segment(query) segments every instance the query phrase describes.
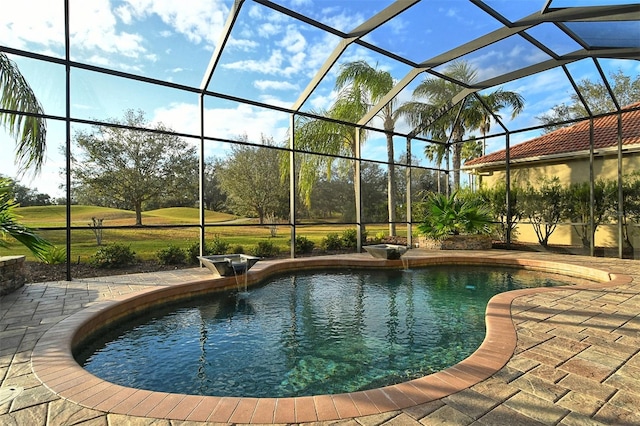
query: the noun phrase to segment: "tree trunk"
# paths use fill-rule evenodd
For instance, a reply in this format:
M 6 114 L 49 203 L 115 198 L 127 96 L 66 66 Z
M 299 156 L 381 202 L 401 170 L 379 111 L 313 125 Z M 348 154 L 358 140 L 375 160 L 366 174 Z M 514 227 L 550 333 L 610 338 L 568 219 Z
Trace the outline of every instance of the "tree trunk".
M 453 156 L 452 161 L 454 181 L 453 186 L 455 191 L 460 188 L 460 178 L 461 156 L 461 144 L 456 142 L 453 146 Z
M 136 225 L 137 226 L 138 226 L 142 225 L 141 206 L 141 202 L 136 201 L 135 203 Z
M 393 137 L 390 133 L 386 135 L 387 141 L 388 167 L 388 209 L 389 231 L 390 236 L 396 236 L 396 227 L 395 223 L 396 219 L 396 182 L 395 175 L 394 154 Z

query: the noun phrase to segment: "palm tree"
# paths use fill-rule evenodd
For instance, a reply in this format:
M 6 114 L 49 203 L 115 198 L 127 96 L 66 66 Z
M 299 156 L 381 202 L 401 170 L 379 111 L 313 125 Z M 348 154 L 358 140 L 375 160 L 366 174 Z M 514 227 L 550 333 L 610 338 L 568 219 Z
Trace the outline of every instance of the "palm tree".
M 41 169 L 46 148 L 46 124 L 44 119 L 40 117 L 44 112 L 35 95 L 15 64 L 5 54 L 0 52 L 0 106 L 5 110 L 28 113 L 36 115 L 25 115 L 6 112 L 0 113 L 0 122 L 17 141 L 16 160 L 21 173 L 31 168 L 36 175 Z M 13 195 L 11 180 L 3 177 L 0 181 L 0 236 L 9 235 L 25 245 L 36 257 L 41 258 L 50 246 L 48 242 L 35 234 L 31 229 L 20 224 L 13 210 L 16 206 Z M 2 237 L 0 247 L 5 247 L 6 243 Z
M 437 166 L 436 179 L 437 177 L 437 187 L 439 193 L 441 191 L 440 184 L 440 178 L 441 166 L 444 159 L 446 155 L 447 148 L 445 144 L 434 143 L 430 143 L 425 146 L 424 153 L 425 156 L 429 161 L 434 162 Z
M 372 105 L 378 102 L 393 86 L 393 79 L 388 72 L 375 69 L 362 60 L 342 65 L 335 86 L 339 92 L 336 100 L 327 112 L 315 112 L 314 114 L 349 123 L 356 123 L 365 115 Z M 360 131 L 359 139 L 361 145 L 366 139 L 366 132 L 353 126 L 325 120 L 302 117 L 296 121 L 295 139 L 297 148 L 332 155 L 356 156 L 356 132 Z M 395 235 L 395 201 L 397 189 L 395 177 L 393 142 L 392 133 L 394 129 L 396 117 L 394 110 L 394 102 L 385 105 L 379 115 L 383 121 L 387 139 L 388 169 L 389 231 L 391 235 Z M 300 193 L 308 205 L 312 187 L 317 178 L 318 171 L 324 168 L 330 170 L 333 159 L 329 157 L 313 156 L 306 156 L 299 164 L 298 172 Z
M 454 176 L 454 191 L 460 187 L 460 174 L 462 141 L 467 131 L 478 129 L 487 132 L 491 115 L 507 107 L 512 109 L 512 118 L 519 114 L 524 106 L 524 101 L 521 95 L 508 91 L 498 90 L 479 97 L 484 100 L 484 105 L 476 98 L 462 100 L 462 105 L 451 108 L 427 128 L 423 129 L 423 133 L 434 136 L 434 140 L 444 134 L 449 134 L 453 144 L 452 164 Z M 410 124 L 417 126 L 429 121 L 431 117 L 437 116 L 437 112 L 449 104 L 454 97 L 462 90 L 461 86 L 449 80 L 442 78 L 430 77 L 422 81 L 414 90 L 413 95 L 414 99 L 426 99 L 426 102 L 415 100 L 404 105 L 402 111 Z M 455 61 L 445 70 L 443 74 L 453 80 L 469 85 L 473 83 L 477 76 L 477 72 L 471 65 L 464 61 Z
M 303 154 L 297 164 L 298 185 L 300 194 L 308 208 L 311 204 L 311 194 L 314 186 L 323 170 L 330 176 L 335 155 L 336 156 L 355 157 L 357 139 L 357 127 L 336 122 L 331 120 L 338 120 L 351 123 L 356 122 L 365 112 L 352 107 L 351 101 L 346 98 L 338 98 L 329 111 L 313 112 L 314 115 L 326 117 L 330 120 L 316 119 L 305 117 L 299 117 L 295 124 L 295 134 L 296 148 L 303 151 L 316 152 L 324 155 Z M 360 130 L 360 143 L 364 143 L 366 135 L 364 131 Z M 354 185 L 354 189 L 357 201 L 357 186 Z M 355 161 L 351 170 L 355 175 Z
M 343 64 L 336 80 L 336 89 L 341 91 L 341 98 L 357 110 L 366 112 L 374 105 L 378 103 L 394 86 L 394 80 L 389 72 L 374 68 L 364 61 L 360 60 Z M 396 230 L 395 224 L 396 218 L 396 201 L 397 187 L 395 177 L 393 134 L 397 117 L 395 107 L 396 101 L 392 100 L 381 109 L 378 116 L 382 120 L 386 137 L 388 169 L 387 173 L 388 187 L 388 209 L 389 231 L 390 236 L 395 236 Z M 352 96 L 353 92 L 357 96 Z
M 0 105 L 3 109 L 25 113 L 34 115 L 26 115 L 4 112 L 0 112 L 0 122 L 17 141 L 16 162 L 19 166 L 21 171 L 32 169 L 35 174 L 39 173 L 44 160 L 44 156 L 46 149 L 46 121 L 40 117 L 45 112 L 31 88 L 20 72 L 16 64 L 8 58 L 5 54 L 0 52 L 0 91 L 2 95 L 0 99 Z

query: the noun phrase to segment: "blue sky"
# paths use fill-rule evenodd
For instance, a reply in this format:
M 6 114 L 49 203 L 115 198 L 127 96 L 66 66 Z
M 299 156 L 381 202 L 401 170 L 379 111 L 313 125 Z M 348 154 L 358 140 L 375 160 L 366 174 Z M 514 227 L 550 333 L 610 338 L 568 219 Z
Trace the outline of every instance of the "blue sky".
M 233 2 L 228 0 L 191 0 L 182 2 L 163 0 L 70 0 L 71 59 L 75 61 L 188 86 L 199 87 L 218 41 Z M 248 0 L 244 4 L 208 90 L 277 106 L 291 107 L 341 39 Z M 75 118 L 105 120 L 122 117 L 124 109 L 143 109 L 149 122 L 161 122 L 177 131 L 196 135 L 200 132 L 198 98 L 195 94 L 73 68 L 71 75 L 71 114 Z M 363 38 L 366 42 L 417 62 L 422 62 L 500 27 L 499 23 L 466 0 L 424 0 Z M 0 15 L 0 45 L 64 58 L 63 0 L 21 0 Z M 205 103 L 206 135 L 233 139 L 245 133 L 250 140 L 258 142 L 262 133 L 278 141 L 285 139 L 289 118 L 287 113 L 207 97 Z M 572 93 L 571 85 L 561 70 L 552 70 L 504 85 L 503 89 L 518 91 L 527 102 L 524 112 L 513 121 L 503 112 L 508 127 L 513 130 L 539 124 L 535 118 L 559 103 L 568 101 Z M 391 1 L 365 0 L 279 0 L 275 3 L 305 14 L 326 25 L 348 32 L 389 5 Z M 478 69 L 478 79 L 482 80 L 547 59 L 547 55 L 518 36 L 462 57 Z M 65 67 L 12 55 L 49 114 L 65 116 Z M 320 111 L 329 107 L 335 97 L 334 83 L 338 64 L 361 59 L 390 72 L 398 81 L 409 71 L 409 67 L 358 45 L 350 45 L 301 109 Z M 46 167 L 38 178 L 23 177 L 22 183 L 54 196 L 63 195 L 58 188 L 63 179 L 58 172 L 65 163 L 59 152 L 64 142 L 64 123 L 50 120 Z M 544 0 L 486 0 L 487 4 L 512 21 L 541 10 Z M 527 31 L 562 55 L 580 47 L 556 28 L 545 24 Z M 3 155 L 0 159 L 0 173 L 16 178 L 12 152 L 14 142 L 0 130 Z M 382 134 L 372 132 L 363 148 L 363 158 L 384 160 L 386 151 Z M 567 66 L 575 79 L 599 80 L 593 61 L 581 61 Z M 601 60 L 605 74 L 620 69 L 631 76 L 640 73 L 638 61 Z M 209 143 L 207 147 L 207 156 L 224 156 L 229 147 L 221 143 Z M 411 99 L 411 91 L 424 75 L 420 76 L 398 95 L 399 103 Z M 488 151 L 504 148 L 504 138 L 489 139 Z M 513 136 L 510 142 L 515 143 L 537 136 L 532 132 Z M 404 152 L 405 138 L 396 138 L 396 156 Z M 593 4 L 585 1 L 555 0 L 560 5 Z M 416 142 L 412 151 L 419 154 L 424 146 Z M 406 124 L 398 122 L 397 129 L 408 130 Z M 74 125 L 73 132 L 87 128 Z M 611 3 L 600 0 L 596 4 Z

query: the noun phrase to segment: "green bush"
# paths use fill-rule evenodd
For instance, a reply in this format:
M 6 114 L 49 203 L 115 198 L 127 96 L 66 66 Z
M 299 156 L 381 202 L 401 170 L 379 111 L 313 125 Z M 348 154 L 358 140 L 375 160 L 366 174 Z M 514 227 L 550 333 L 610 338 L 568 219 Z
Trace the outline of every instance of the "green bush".
M 315 245 L 315 243 L 306 237 L 302 236 L 296 236 L 295 241 L 295 253 L 300 254 L 311 253 Z
M 198 264 L 199 262 L 198 258 L 197 258 L 200 254 L 200 241 L 196 241 L 192 243 L 185 249 L 187 260 L 190 264 Z M 205 250 L 205 255 L 207 255 L 206 251 L 206 247 Z
M 46 248 L 43 252 L 41 256 L 41 260 L 45 263 L 50 265 L 59 264 L 66 262 L 66 249 L 52 245 Z
M 241 245 L 237 245 L 233 247 L 232 252 L 232 253 L 237 254 L 244 254 L 245 252 L 244 247 Z
M 101 247 L 91 258 L 90 263 L 94 266 L 100 268 L 114 268 L 121 267 L 136 263 L 137 260 L 134 252 L 130 247 L 117 243 L 112 244 Z
M 156 252 L 156 257 L 161 265 L 175 265 L 182 264 L 186 263 L 187 259 L 187 253 L 182 249 L 174 245 L 169 245 L 168 247 L 161 249 Z
M 343 248 L 350 248 L 355 249 L 357 246 L 357 230 L 355 229 L 347 229 L 342 232 L 342 244 Z
M 279 253 L 279 248 L 269 241 L 261 241 L 250 250 L 250 254 L 254 256 L 261 257 L 276 257 Z
M 230 251 L 230 244 L 227 242 L 222 240 L 218 234 L 215 234 L 213 239 L 207 247 L 207 255 L 213 255 L 228 254 Z
M 320 245 L 322 250 L 327 251 L 332 251 L 339 250 L 343 248 L 343 240 L 339 235 L 334 233 L 329 233 L 326 237 L 322 239 Z

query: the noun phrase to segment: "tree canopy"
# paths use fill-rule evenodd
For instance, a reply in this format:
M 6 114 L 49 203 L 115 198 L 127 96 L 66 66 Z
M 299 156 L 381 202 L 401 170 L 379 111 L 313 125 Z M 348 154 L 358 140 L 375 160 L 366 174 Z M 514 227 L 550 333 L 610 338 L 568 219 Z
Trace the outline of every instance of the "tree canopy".
M 288 184 L 285 180 L 280 178 L 280 164 L 281 156 L 279 150 L 273 149 L 274 143 L 272 139 L 262 135 L 261 142 L 266 147 L 232 144 L 230 153 L 216 168 L 221 189 L 226 193 L 228 206 L 233 212 L 239 215 L 258 217 L 260 224 L 264 223 L 265 218 L 269 215 L 282 218 L 288 216 L 289 198 Z M 247 136 L 242 136 L 241 141 L 247 142 Z
M 589 117 L 588 112 L 577 93 L 572 93 L 570 103 L 562 103 L 555 106 L 548 112 L 536 117 L 545 127 L 545 132 L 550 132 L 562 127 L 573 124 L 563 122 Z M 593 115 L 602 114 L 616 110 L 614 103 L 603 81 L 593 81 L 586 78 L 577 83 L 577 87 Z M 609 83 L 612 91 L 620 107 L 627 106 L 640 100 L 640 73 L 634 77 L 625 74 L 619 69 L 609 74 Z
M 75 143 L 79 150 L 72 158 L 72 175 L 79 186 L 75 188 L 77 198 L 79 189 L 85 192 L 85 196 L 93 197 L 97 205 L 112 205 L 136 211 L 136 225 L 142 225 L 142 213 L 145 203 L 163 198 L 180 197 L 186 193 L 197 194 L 198 176 L 198 160 L 196 149 L 177 136 L 167 133 L 172 131 L 161 123 L 153 125 L 147 122 L 142 111 L 127 110 L 122 120 L 114 119 L 110 120 L 111 125 L 95 125 L 88 131 L 80 131 L 74 136 Z M 153 130 L 140 130 L 148 127 Z

